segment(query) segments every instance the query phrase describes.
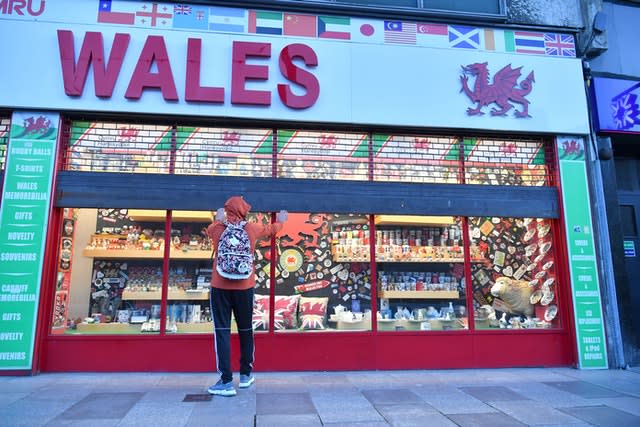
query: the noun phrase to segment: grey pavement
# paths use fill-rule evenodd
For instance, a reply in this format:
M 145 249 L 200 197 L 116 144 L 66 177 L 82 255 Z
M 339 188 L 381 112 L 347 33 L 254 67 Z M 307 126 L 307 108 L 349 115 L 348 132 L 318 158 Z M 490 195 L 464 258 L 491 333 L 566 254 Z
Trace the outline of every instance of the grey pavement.
M 372 426 L 592 426 L 640 426 L 640 369 L 585 371 L 568 368 L 509 368 L 502 369 L 318 372 L 256 372 L 256 384 L 248 389 L 239 389 L 236 397 L 209 396 L 205 389 L 218 379 L 214 373 L 46 373 L 31 377 L 0 376 L 0 426 L 219 426 Z

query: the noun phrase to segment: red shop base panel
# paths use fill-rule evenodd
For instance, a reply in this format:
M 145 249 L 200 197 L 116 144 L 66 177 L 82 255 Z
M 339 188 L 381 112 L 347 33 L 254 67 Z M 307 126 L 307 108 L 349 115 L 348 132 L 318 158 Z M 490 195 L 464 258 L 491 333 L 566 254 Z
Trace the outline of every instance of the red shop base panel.
M 428 334 L 396 333 L 380 333 L 376 335 L 365 333 L 304 333 L 256 334 L 255 371 L 315 371 L 429 369 L 566 366 L 573 365 L 575 361 L 573 346 L 565 332 L 506 331 L 479 333 L 434 333 Z M 194 336 L 66 337 L 48 337 L 40 361 L 39 370 L 43 372 L 99 371 L 106 372 L 146 371 L 151 372 L 214 372 L 213 337 L 205 335 Z M 232 358 L 234 371 L 238 369 L 238 336 L 232 336 Z

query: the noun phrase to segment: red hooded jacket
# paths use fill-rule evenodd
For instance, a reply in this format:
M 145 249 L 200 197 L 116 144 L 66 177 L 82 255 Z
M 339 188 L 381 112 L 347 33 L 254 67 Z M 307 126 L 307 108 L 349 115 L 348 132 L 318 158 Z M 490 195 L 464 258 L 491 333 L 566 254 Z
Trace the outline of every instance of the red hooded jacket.
M 225 278 L 220 276 L 215 267 L 217 259 L 214 259 L 211 287 L 222 289 L 233 290 L 245 290 L 255 287 L 255 275 L 251 275 L 248 279 L 234 280 Z M 232 223 L 240 222 L 246 219 L 251 207 L 241 196 L 233 196 L 226 201 L 224 206 L 227 222 Z M 272 236 L 282 229 L 283 224 L 278 222 L 273 224 L 264 225 L 251 222 L 247 222 L 245 227 L 251 243 L 251 250 L 254 254 L 256 240 L 261 237 L 268 236 Z M 212 248 L 217 249 L 218 243 L 222 234 L 225 229 L 225 224 L 219 221 L 215 221 L 208 227 L 207 232 L 212 241 Z

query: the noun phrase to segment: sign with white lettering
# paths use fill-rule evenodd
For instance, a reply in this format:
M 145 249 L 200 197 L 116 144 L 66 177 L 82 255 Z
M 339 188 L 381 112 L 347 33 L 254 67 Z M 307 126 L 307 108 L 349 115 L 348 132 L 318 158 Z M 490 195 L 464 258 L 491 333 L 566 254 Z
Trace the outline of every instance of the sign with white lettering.
M 557 141 L 562 189 L 562 198 L 565 216 L 566 237 L 567 241 L 578 353 L 578 364 L 581 369 L 607 369 L 608 365 L 606 343 L 598 276 L 589 193 L 587 181 L 584 140 L 579 137 L 559 137 Z
M 0 369 L 7 370 L 32 369 L 34 343 L 43 260 L 49 210 L 59 119 L 59 114 L 35 112 L 14 112 L 11 123 L 3 193 L 0 208 Z

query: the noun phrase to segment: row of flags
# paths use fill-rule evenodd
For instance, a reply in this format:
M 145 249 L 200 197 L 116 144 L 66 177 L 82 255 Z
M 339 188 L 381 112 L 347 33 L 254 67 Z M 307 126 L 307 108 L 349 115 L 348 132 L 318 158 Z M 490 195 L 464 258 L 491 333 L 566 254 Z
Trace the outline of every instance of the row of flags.
M 480 28 L 456 25 L 421 23 L 348 17 L 315 15 L 270 11 L 265 11 L 198 5 L 108 0 L 100 0 L 97 22 L 104 23 L 155 28 L 178 29 L 235 33 L 264 34 L 268 35 L 305 37 L 379 44 L 413 45 L 443 48 L 468 49 L 568 57 L 576 57 L 575 41 L 573 35 Z

